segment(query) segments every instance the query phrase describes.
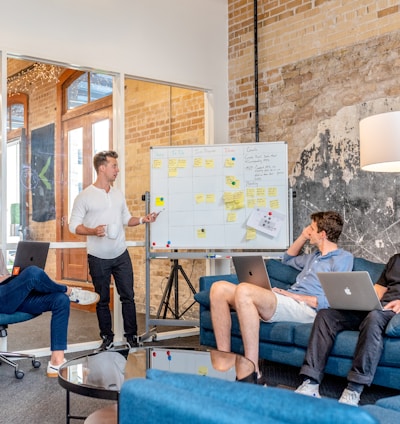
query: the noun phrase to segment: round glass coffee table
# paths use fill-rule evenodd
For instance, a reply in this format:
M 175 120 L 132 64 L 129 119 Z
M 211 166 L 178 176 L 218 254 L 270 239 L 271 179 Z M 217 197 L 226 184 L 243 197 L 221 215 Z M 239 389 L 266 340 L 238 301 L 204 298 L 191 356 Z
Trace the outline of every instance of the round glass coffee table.
M 146 346 L 122 351 L 109 351 L 93 354 L 85 355 L 68 361 L 60 367 L 58 381 L 61 386 L 66 389 L 66 420 L 67 424 L 72 420 L 84 420 L 88 423 L 95 422 L 90 420 L 91 416 L 87 417 L 71 414 L 71 408 L 70 393 L 74 393 L 89 397 L 116 401 L 115 407 L 111 406 L 95 412 L 97 421 L 102 413 L 105 418 L 102 422 L 113 423 L 118 423 L 118 410 L 117 406 L 121 387 L 125 380 L 133 378 L 145 377 L 147 368 L 155 368 L 174 372 L 204 375 L 231 381 L 248 379 L 254 375 L 255 368 L 253 363 L 241 355 L 204 348 L 191 348 Z

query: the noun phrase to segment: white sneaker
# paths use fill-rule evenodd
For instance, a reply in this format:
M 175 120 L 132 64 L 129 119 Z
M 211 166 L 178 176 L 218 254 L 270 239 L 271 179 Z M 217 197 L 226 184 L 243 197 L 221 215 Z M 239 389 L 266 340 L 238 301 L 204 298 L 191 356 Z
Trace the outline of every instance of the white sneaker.
M 310 379 L 306 379 L 295 391 L 295 393 L 297 393 L 317 398 L 321 398 L 320 394 L 319 393 L 319 384 L 311 384 Z
M 353 406 L 358 406 L 360 400 L 360 396 L 361 394 L 355 391 L 350 390 L 346 388 L 343 392 L 339 400 L 339 403 L 341 403 Z
M 58 365 L 52 365 L 50 361 L 48 362 L 47 371 L 47 377 L 54 378 L 58 377 L 59 368 L 66 362 L 66 359 L 64 359 L 63 363 Z
M 100 297 L 97 293 L 86 290 L 84 290 L 80 288 L 72 288 L 71 294 L 69 296 L 70 301 L 82 305 L 87 305 L 91 304 L 96 303 L 98 302 Z

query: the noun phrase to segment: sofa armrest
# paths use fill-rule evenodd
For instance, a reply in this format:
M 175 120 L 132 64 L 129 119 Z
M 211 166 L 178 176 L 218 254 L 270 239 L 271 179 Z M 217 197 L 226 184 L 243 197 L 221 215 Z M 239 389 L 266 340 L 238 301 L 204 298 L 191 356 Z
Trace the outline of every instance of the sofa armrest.
M 208 290 L 210 289 L 212 284 L 217 281 L 223 280 L 237 284 L 239 283 L 236 274 L 227 274 L 225 275 L 221 275 L 203 276 L 199 278 L 199 291 Z
M 267 422 L 273 424 L 281 423 L 302 424 L 330 424 L 334 422 L 350 422 L 354 424 L 377 424 L 376 420 L 364 410 L 341 404 L 331 399 L 317 399 L 300 395 L 285 389 L 264 387 L 245 383 L 232 382 L 214 378 L 188 374 L 174 373 L 149 368 L 146 380 L 140 379 L 128 380 L 122 387 L 120 398 L 120 424 L 128 424 L 133 414 L 138 422 L 145 423 L 159 422 L 168 423 L 178 423 L 189 422 L 193 424 L 208 423 L 230 423 Z

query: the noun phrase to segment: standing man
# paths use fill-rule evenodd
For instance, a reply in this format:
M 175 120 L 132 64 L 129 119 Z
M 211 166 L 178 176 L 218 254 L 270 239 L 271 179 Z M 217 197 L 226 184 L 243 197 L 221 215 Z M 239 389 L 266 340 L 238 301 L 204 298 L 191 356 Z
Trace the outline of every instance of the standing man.
M 111 313 L 109 308 L 111 275 L 114 277 L 115 285 L 121 300 L 124 329 L 124 335 L 130 348 L 137 346 L 137 326 L 133 284 L 133 270 L 131 260 L 126 246 L 124 226 L 134 226 L 155 221 L 157 214 L 153 213 L 143 217 L 133 217 L 128 210 L 123 192 L 113 187 L 119 171 L 117 160 L 118 154 L 114 151 L 101 151 L 94 156 L 93 163 L 97 176 L 96 181 L 81 192 L 74 201 L 69 226 L 70 231 L 75 234 L 87 236 L 87 247 L 89 270 L 96 292 L 101 296 L 96 308 L 102 342 L 97 351 L 107 350 L 113 347 L 114 334 L 112 330 L 112 324 Z
M 212 322 L 218 350 L 229 352 L 231 348 L 231 308 L 236 309 L 243 341 L 245 357 L 254 362 L 257 375 L 257 384 L 266 385 L 265 377 L 261 374 L 258 364 L 260 319 L 267 322 L 293 321 L 304 323 L 312 323 L 318 310 L 329 306 L 316 272 L 337 271 L 350 271 L 353 266 L 353 254 L 338 248 L 337 242 L 343 228 L 343 218 L 336 212 L 330 211 L 312 213 L 311 218 L 311 224 L 306 227 L 285 253 L 282 262 L 300 270 L 295 282 L 289 290 L 274 288 L 272 291 L 243 281 L 238 285 L 225 281 L 218 281 L 211 286 L 210 297 Z M 312 254 L 302 254 L 303 245 L 308 242 L 317 248 Z

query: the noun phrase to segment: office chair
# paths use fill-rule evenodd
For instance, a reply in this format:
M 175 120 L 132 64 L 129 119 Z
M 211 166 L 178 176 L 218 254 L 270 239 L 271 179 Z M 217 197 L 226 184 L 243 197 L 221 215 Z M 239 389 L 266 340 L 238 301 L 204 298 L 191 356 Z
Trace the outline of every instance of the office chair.
M 27 358 L 32 360 L 32 366 L 35 368 L 39 368 L 41 364 L 37 359 L 36 361 L 35 355 L 19 353 L 17 352 L 7 352 L 7 328 L 9 324 L 12 324 L 26 321 L 37 317 L 39 315 L 33 315 L 28 313 L 22 312 L 14 312 L 16 313 L 8 314 L 0 313 L 0 366 L 2 362 L 14 367 L 15 377 L 18 379 L 22 379 L 24 376 L 24 372 L 20 370 L 18 364 L 9 358 L 14 358 L 18 359 Z

